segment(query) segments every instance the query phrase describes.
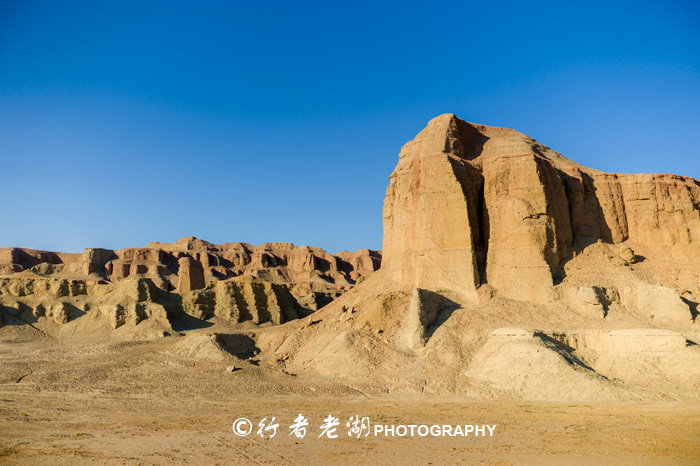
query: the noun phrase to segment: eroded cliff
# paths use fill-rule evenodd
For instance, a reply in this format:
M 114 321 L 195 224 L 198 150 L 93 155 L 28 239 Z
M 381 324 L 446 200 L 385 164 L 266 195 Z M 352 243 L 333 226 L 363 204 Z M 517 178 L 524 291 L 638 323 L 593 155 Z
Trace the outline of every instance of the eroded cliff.
M 432 119 L 426 128 L 402 148 L 397 167 L 391 176 L 384 205 L 384 267 L 395 280 L 420 288 L 457 290 L 469 294 L 486 283 L 504 297 L 535 302 L 548 302 L 558 298 L 553 287 L 565 276 L 565 264 L 588 246 L 598 241 L 611 245 L 628 245 L 640 256 L 664 254 L 685 262 L 686 257 L 700 258 L 700 185 L 696 179 L 672 175 L 620 175 L 604 173 L 581 166 L 515 130 L 467 123 L 449 113 Z M 679 286 L 688 289 L 700 282 L 695 266 Z

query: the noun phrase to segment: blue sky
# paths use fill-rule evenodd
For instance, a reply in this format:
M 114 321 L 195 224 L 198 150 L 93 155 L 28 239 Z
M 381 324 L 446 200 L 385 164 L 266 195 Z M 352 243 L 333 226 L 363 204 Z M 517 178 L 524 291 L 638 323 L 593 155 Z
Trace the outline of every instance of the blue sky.
M 516 128 L 584 165 L 611 172 L 671 172 L 700 178 L 700 6 L 695 1 L 575 2 L 52 2 L 0 0 L 0 154 L 3 200 L 0 245 L 79 252 L 84 247 L 124 248 L 193 235 L 216 243 L 282 241 L 319 246 L 332 251 L 382 247 L 381 205 L 400 148 L 434 116 L 449 111 L 469 121 Z

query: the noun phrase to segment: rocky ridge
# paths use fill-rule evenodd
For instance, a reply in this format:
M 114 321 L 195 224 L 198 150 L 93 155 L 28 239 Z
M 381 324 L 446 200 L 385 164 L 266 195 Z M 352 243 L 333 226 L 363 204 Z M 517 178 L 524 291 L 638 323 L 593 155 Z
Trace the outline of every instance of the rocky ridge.
M 217 245 L 188 236 L 174 243 L 150 243 L 147 247 L 116 250 L 86 249 L 81 255 L 7 247 L 0 252 L 0 317 L 31 323 L 46 319 L 62 326 L 85 315 L 93 317 L 61 331 L 66 334 L 75 332 L 69 328 L 84 328 L 87 320 L 103 329 L 119 329 L 126 336 L 132 330 L 143 337 L 145 327 L 154 326 L 154 335 L 170 334 L 183 318 L 192 317 L 202 321 L 216 319 L 231 323 L 278 324 L 307 315 L 322 307 L 379 267 L 381 256 L 378 251 L 363 250 L 332 255 L 318 248 L 279 243 L 256 246 L 240 243 Z
M 274 283 L 289 285 L 299 285 L 315 290 L 324 291 L 331 288 L 341 290 L 350 288 L 361 277 L 378 269 L 381 261 L 381 252 L 364 249 L 357 252 L 343 252 L 330 254 L 317 247 L 297 246 L 290 243 L 267 243 L 257 246 L 244 243 L 229 243 L 217 245 L 192 237 L 185 237 L 174 243 L 150 243 L 144 248 L 109 249 L 89 248 L 81 254 L 41 251 L 22 248 L 0 248 L 0 276 L 29 270 L 39 275 L 59 277 L 89 282 L 109 281 L 114 282 L 127 278 L 150 278 L 160 288 L 170 291 L 178 289 L 190 290 L 203 288 L 207 283 L 243 275 L 249 275 Z

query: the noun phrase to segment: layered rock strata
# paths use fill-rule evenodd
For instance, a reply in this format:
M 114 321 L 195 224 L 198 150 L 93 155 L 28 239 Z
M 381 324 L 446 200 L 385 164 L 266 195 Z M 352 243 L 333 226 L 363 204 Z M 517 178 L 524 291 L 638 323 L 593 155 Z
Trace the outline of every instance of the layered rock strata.
M 100 330 L 115 330 L 124 327 L 132 330 L 145 320 L 151 328 L 166 332 L 176 331 L 191 324 L 182 321 L 188 316 L 205 322 L 215 317 L 230 324 L 249 323 L 258 325 L 268 323 L 276 325 L 308 315 L 316 310 L 295 298 L 288 286 L 275 284 L 248 276 L 241 276 L 209 284 L 202 289 L 176 293 L 159 289 L 149 278 L 129 278 L 112 284 L 90 285 L 58 279 L 41 278 L 20 280 L 9 278 L 0 279 L 0 327 L 10 323 L 31 325 L 48 320 L 61 325 L 71 324 L 73 329 L 86 334 Z
M 587 246 L 598 241 L 610 244 L 631 244 L 638 253 L 652 253 L 660 249 L 678 256 L 700 255 L 700 183 L 692 178 L 673 175 L 622 175 L 605 173 L 581 166 L 515 130 L 468 123 L 449 113 L 432 119 L 424 130 L 402 148 L 397 167 L 391 175 L 384 204 L 383 267 L 396 281 L 431 290 L 450 289 L 473 295 L 482 284 L 490 284 L 501 296 L 533 302 L 548 302 L 558 298 L 553 286 L 563 277 L 565 263 Z M 686 284 L 700 283 L 696 269 L 687 278 Z
M 331 255 L 318 248 L 279 243 L 254 246 L 242 243 L 215 245 L 189 236 L 173 244 L 153 243 L 144 248 L 132 248 L 117 250 L 87 249 L 81 254 L 58 253 L 17 248 L 0 249 L 0 326 L 9 319 L 19 323 L 33 323 L 45 319 L 63 325 L 86 315 L 112 329 L 134 327 L 143 321 L 149 321 L 158 328 L 171 329 L 170 321 L 187 315 L 203 320 L 214 318 L 230 323 L 278 324 L 307 315 L 323 307 L 379 267 L 381 256 L 378 251 L 362 250 Z M 152 290 L 145 294 L 140 289 Z
M 381 261 L 381 252 L 364 249 L 354 252 L 327 253 L 319 248 L 293 245 L 289 243 L 267 243 L 257 246 L 241 243 L 229 243 L 217 245 L 192 237 L 186 237 L 174 243 L 150 243 L 144 248 L 132 248 L 113 250 L 90 248 L 79 254 L 42 251 L 20 248 L 0 248 L 0 276 L 7 276 L 28 270 L 43 276 L 95 282 L 102 280 L 113 282 L 127 278 L 151 278 L 156 285 L 165 290 L 181 290 L 202 289 L 206 284 L 242 275 L 249 275 L 274 283 L 301 287 L 312 291 L 343 290 L 352 287 L 358 279 L 369 274 L 379 268 Z

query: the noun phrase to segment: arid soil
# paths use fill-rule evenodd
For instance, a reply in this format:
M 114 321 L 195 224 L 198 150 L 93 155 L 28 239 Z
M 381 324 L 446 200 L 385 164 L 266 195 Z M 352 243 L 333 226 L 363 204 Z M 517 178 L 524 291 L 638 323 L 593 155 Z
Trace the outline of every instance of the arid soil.
M 326 464 L 333 462 L 360 464 L 448 464 L 484 462 L 506 464 L 562 464 L 619 463 L 696 464 L 700 460 L 699 405 L 581 405 L 492 402 L 441 402 L 433 400 L 400 400 L 312 397 L 276 397 L 265 400 L 251 398 L 233 399 L 228 402 L 200 402 L 175 406 L 154 394 L 95 400 L 85 395 L 46 393 L 31 395 L 19 390 L 2 390 L 2 422 L 9 432 L 3 439 L 0 461 L 17 464 L 130 463 L 152 464 L 181 463 L 236 464 L 269 462 L 279 464 Z M 312 431 L 303 439 L 288 436 L 286 428 L 274 438 L 266 440 L 251 436 L 240 438 L 231 433 L 231 421 L 241 415 L 260 418 L 271 412 L 278 415 L 278 420 L 290 423 L 300 410 L 313 419 L 319 420 L 331 411 L 342 416 L 359 411 L 373 418 L 406 423 L 425 422 L 453 422 L 464 419 L 495 421 L 499 425 L 493 438 L 357 438 L 318 439 Z
M 503 400 L 488 401 L 457 397 L 368 395 L 328 379 L 289 374 L 245 362 L 236 362 L 240 370 L 226 372 L 232 361 L 204 351 L 187 354 L 175 349 L 183 338 L 136 343 L 70 345 L 22 334 L 17 326 L 0 339 L 0 463 L 15 464 L 135 463 L 148 464 L 185 463 L 233 464 L 237 463 L 322 464 L 330 462 L 370 464 L 392 463 L 433 464 L 476 463 L 628 463 L 695 464 L 700 460 L 700 402 L 638 403 L 541 403 Z M 497 424 L 493 437 L 376 437 L 348 438 L 345 422 L 354 415 L 369 417 L 372 424 Z M 318 438 L 322 421 L 329 413 L 341 420 L 338 439 Z M 276 437 L 263 439 L 255 435 L 259 420 L 275 416 L 280 425 Z M 300 412 L 311 422 L 305 439 L 289 435 L 289 427 Z M 244 416 L 256 425 L 252 433 L 244 438 L 233 434 L 232 422 Z

